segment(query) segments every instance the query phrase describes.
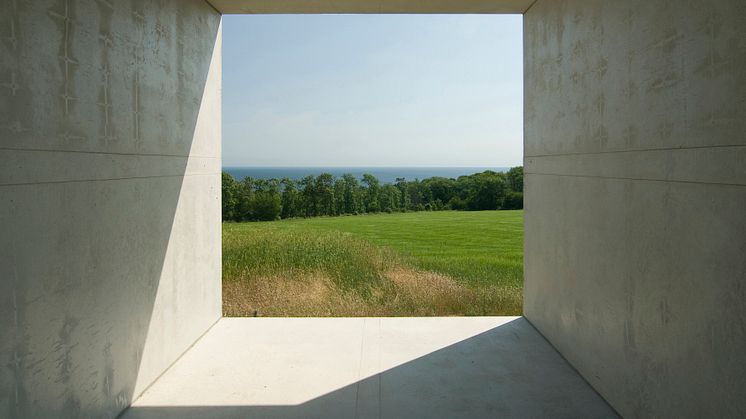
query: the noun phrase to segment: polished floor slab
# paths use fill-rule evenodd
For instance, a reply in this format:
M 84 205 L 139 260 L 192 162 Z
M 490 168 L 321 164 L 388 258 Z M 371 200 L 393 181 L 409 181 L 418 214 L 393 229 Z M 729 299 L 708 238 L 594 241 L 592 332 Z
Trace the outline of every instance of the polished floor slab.
M 450 317 L 442 318 L 223 318 L 137 400 L 124 415 L 125 419 L 196 418 L 512 418 L 550 417 L 595 418 L 618 417 L 612 409 L 523 317 Z

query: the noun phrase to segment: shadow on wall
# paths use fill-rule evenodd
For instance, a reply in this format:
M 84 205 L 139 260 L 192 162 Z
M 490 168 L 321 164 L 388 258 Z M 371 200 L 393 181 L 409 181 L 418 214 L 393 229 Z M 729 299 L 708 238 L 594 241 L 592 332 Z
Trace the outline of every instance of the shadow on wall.
M 2 32 L 13 34 L 14 41 L 0 43 L 0 75 L 11 75 L 18 88 L 0 100 L 0 125 L 20 128 L 11 136 L 5 131 L 0 143 L 0 161 L 9 162 L 0 172 L 0 417 L 39 418 L 113 417 L 131 403 L 147 362 L 146 376 L 154 378 L 206 329 L 180 331 L 178 323 L 160 327 L 159 346 L 171 346 L 144 358 L 158 294 L 170 298 L 173 311 L 191 309 L 178 305 L 191 285 L 177 284 L 173 276 L 206 263 L 184 245 L 173 247 L 178 213 L 188 214 L 199 198 L 193 195 L 219 183 L 219 175 L 191 169 L 193 162 L 189 157 L 201 135 L 198 120 L 202 111 L 205 88 L 220 28 L 220 16 L 203 0 L 97 2 L 77 0 L 3 2 Z M 201 231 L 215 221 L 191 217 L 192 229 Z M 184 267 L 175 266 L 174 259 L 189 260 Z M 165 279 L 171 288 L 162 289 Z M 219 311 L 219 285 L 216 305 Z
M 467 339 L 363 379 L 355 383 L 329 392 L 322 396 L 298 405 L 272 406 L 134 406 L 125 412 L 123 419 L 259 418 L 535 418 L 553 417 L 594 418 L 616 418 L 616 414 L 605 402 L 524 318 L 520 318 Z M 287 368 L 285 381 L 297 387 L 297 378 L 304 375 L 293 368 Z M 236 392 L 250 394 L 261 384 L 247 383 L 247 388 L 235 387 Z M 205 383 L 178 383 L 194 390 Z M 210 366 L 200 365 L 198 370 L 220 373 Z M 324 381 L 314 378 L 308 385 L 324 386 Z M 261 374 L 247 373 L 245 379 L 250 380 Z M 236 375 L 228 377 L 237 383 Z M 211 393 L 207 387 L 202 393 Z M 196 405 L 200 400 L 190 400 Z

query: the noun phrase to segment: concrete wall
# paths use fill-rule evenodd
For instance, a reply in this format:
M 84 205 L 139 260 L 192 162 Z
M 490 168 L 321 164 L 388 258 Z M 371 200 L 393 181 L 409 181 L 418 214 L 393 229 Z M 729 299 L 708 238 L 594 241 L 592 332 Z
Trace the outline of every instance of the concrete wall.
M 687 1 L 538 0 L 525 15 L 525 155 L 526 179 L 525 246 L 525 315 L 624 417 L 746 417 L 746 133 L 746 3 L 741 0 Z
M 203 0 L 122 1 L 92 0 L 0 0 L 0 253 L 0 417 L 113 417 L 119 412 L 220 317 L 220 15 Z
M 383 14 L 388 13 L 405 14 L 470 13 L 523 13 L 535 0 L 281 0 L 208 0 L 220 12 L 224 14 L 298 14 L 302 13 L 315 14 L 355 13 L 359 14 L 366 13 Z

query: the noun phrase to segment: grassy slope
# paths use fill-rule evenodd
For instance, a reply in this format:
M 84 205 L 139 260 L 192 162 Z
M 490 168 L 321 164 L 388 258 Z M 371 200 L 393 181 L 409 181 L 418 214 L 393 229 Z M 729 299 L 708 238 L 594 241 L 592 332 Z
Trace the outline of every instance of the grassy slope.
M 470 212 L 447 211 L 398 214 L 385 214 L 348 217 L 323 218 L 287 221 L 287 225 L 300 224 L 304 228 L 314 228 L 348 232 L 382 246 L 391 248 L 421 268 L 446 274 L 457 280 L 476 285 L 484 283 L 522 286 L 523 258 L 523 234 L 522 211 L 492 211 Z
M 226 315 L 250 315 L 256 309 L 262 315 L 423 315 L 484 314 L 519 314 L 522 283 L 522 211 L 486 211 L 482 212 L 430 212 L 289 220 L 265 223 L 223 224 L 223 262 Z

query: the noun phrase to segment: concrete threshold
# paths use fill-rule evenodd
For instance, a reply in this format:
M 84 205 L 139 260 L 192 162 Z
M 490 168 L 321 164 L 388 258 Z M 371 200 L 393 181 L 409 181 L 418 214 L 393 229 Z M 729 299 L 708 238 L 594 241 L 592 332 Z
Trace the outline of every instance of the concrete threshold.
M 553 417 L 594 418 L 617 417 L 612 409 L 523 317 L 449 317 L 445 318 L 223 318 L 135 402 L 123 415 L 124 419 L 203 418 L 507 418 Z

